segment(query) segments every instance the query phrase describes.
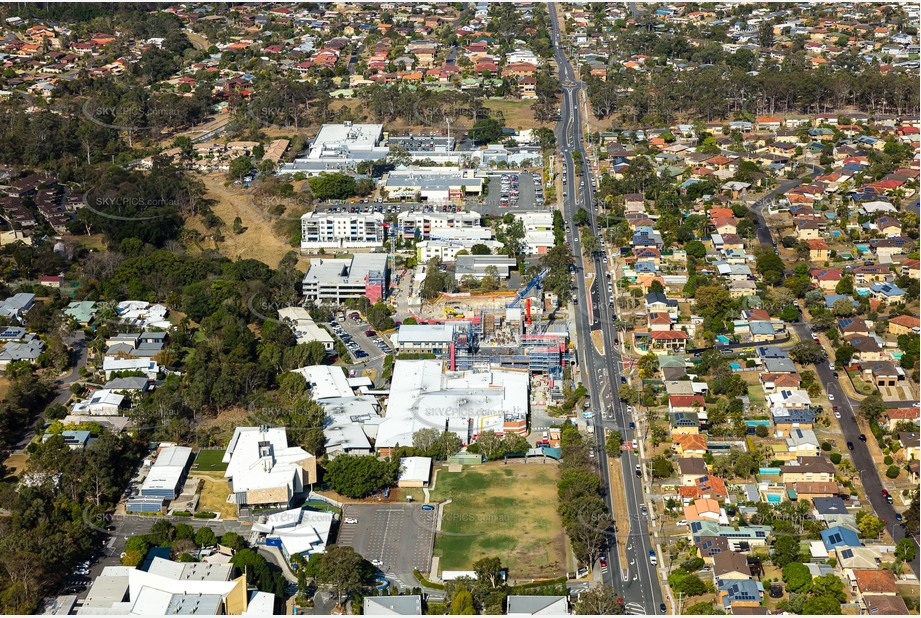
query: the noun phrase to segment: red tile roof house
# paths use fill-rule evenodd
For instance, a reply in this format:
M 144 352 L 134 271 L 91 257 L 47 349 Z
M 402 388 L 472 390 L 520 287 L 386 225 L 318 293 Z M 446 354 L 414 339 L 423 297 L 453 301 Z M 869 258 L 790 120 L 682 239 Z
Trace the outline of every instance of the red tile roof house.
M 790 388 L 800 388 L 801 378 L 799 374 L 779 373 L 761 373 L 759 379 L 765 393 L 774 393 L 777 389 Z
M 921 422 L 921 407 L 915 407 L 884 410 L 883 418 L 886 423 L 889 430 L 891 431 L 895 430 L 898 424 L 906 421 L 911 422 L 917 425 Z
M 837 285 L 841 280 L 844 271 L 836 269 L 814 269 L 809 272 L 812 280 L 822 291 L 834 292 Z
M 688 337 L 686 333 L 682 331 L 667 330 L 669 331 L 654 331 L 650 333 L 651 347 L 655 350 L 664 350 L 683 353 L 685 349 Z
M 921 328 L 921 321 L 918 317 L 907 315 L 902 315 L 888 320 L 888 332 L 895 335 L 910 334 L 917 334 Z
M 697 479 L 696 484 L 700 497 L 718 500 L 723 500 L 727 498 L 728 494 L 725 482 L 719 477 L 709 475 Z
M 705 400 L 703 396 L 699 395 L 669 395 L 669 413 L 684 412 L 695 413 L 705 408 Z
M 651 312 L 648 316 L 648 324 L 650 331 L 657 332 L 666 332 L 671 331 L 672 321 L 671 316 L 666 312 Z

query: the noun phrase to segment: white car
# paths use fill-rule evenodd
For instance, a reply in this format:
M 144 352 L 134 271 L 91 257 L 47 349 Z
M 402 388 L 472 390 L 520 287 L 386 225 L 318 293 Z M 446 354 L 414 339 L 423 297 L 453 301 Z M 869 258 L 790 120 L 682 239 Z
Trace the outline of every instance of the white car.
M 372 565 L 378 567 L 382 566 L 383 564 L 382 560 L 378 559 L 374 559 L 370 561 Z
M 345 518 L 344 522 L 348 524 L 357 524 L 358 522 L 359 521 L 355 518 L 348 517 L 350 518 Z
M 687 520 L 678 520 L 680 521 L 676 522 L 676 525 L 680 527 L 684 527 L 688 525 L 688 524 Z
M 834 415 L 836 419 L 840 419 L 841 417 L 841 416 L 840 412 L 836 411 L 835 410 Z
M 830 401 L 834 401 L 834 395 L 832 393 L 828 393 L 828 398 Z

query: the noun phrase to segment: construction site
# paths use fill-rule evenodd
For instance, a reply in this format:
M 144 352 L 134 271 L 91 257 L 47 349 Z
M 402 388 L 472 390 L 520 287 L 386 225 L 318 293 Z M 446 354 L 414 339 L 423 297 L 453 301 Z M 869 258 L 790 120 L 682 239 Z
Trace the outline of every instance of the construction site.
M 410 312 L 420 325 L 451 324 L 451 329 L 439 329 L 439 342 L 424 342 L 422 336 L 413 349 L 447 357 L 451 369 L 464 370 L 483 364 L 497 365 L 504 368 L 526 370 L 532 374 L 545 375 L 554 383 L 561 384 L 564 369 L 570 362 L 571 343 L 566 322 L 557 316 L 558 300 L 554 294 L 544 292 L 540 284 L 549 271 L 543 271 L 517 292 L 443 294 L 433 302 L 412 304 Z M 409 331 L 403 326 L 400 346 L 404 351 Z

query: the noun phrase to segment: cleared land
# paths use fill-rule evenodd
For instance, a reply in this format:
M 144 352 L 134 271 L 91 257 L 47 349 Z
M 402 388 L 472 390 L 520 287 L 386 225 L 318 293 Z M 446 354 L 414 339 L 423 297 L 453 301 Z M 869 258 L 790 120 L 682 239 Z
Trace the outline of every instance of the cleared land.
M 283 256 L 292 250 L 297 251 L 279 232 L 276 219 L 256 206 L 252 190 L 233 185 L 225 186 L 226 178 L 224 174 L 208 174 L 200 177 L 206 188 L 206 196 L 214 201 L 211 206 L 214 213 L 223 220 L 225 226 L 223 231 L 224 241 L 216 244 L 211 238 L 214 231 L 206 228 L 198 216 L 189 225 L 201 233 L 207 239 L 202 242 L 202 249 L 215 248 L 223 254 L 231 258 L 255 259 L 275 268 Z M 232 229 L 234 218 L 240 216 L 244 231 L 240 234 L 235 234 Z M 306 269 L 307 260 L 303 260 L 301 266 Z M 298 225 L 297 221 L 293 221 L 293 225 Z
M 530 100 L 512 99 L 489 99 L 484 102 L 484 107 L 494 112 L 501 112 L 505 121 L 506 126 L 516 129 L 531 129 L 543 126 L 552 126 L 553 123 L 542 123 L 537 121 L 531 108 L 534 101 Z
M 452 473 L 443 468 L 438 474 L 436 488 L 431 493 L 431 500 L 440 502 L 451 499 L 451 503 L 444 508 L 441 531 L 436 536 L 434 555 L 440 557 L 441 570 L 471 570 L 474 562 L 484 557 L 498 556 L 510 570 L 510 577 L 516 580 L 557 577 L 566 573 L 566 543 L 560 518 L 556 511 L 558 468 L 556 464 L 542 464 L 533 460 L 529 464 L 519 463 L 504 465 L 499 462 L 464 468 L 461 472 Z
M 220 519 L 236 519 L 236 510 L 233 504 L 227 502 L 230 491 L 227 481 L 210 476 L 196 474 L 192 474 L 192 478 L 201 478 L 204 482 L 201 491 L 198 511 L 207 511 L 219 513 Z

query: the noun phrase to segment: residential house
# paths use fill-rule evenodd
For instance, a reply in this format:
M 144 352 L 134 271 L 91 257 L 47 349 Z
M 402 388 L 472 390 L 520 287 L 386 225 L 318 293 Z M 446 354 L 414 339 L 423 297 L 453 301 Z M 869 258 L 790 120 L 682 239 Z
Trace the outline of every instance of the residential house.
M 886 409 L 882 415 L 882 421 L 886 423 L 886 427 L 890 431 L 896 430 L 898 424 L 906 421 L 914 423 L 916 425 L 921 425 L 921 407 L 916 406 L 908 408 Z
M 882 360 L 882 348 L 874 336 L 853 335 L 855 336 L 846 337 L 845 341 L 857 350 L 852 359 L 859 362 L 872 362 Z
M 395 596 L 365 597 L 363 601 L 364 605 L 363 611 L 363 615 L 423 615 L 422 608 L 422 599 L 420 595 L 403 595 Z
M 838 283 L 842 279 L 843 271 L 836 269 L 826 269 L 814 269 L 810 271 L 811 280 L 822 290 L 833 294 Z
M 917 432 L 898 432 L 899 442 L 904 450 L 903 457 L 908 460 L 917 460 L 921 459 L 921 435 Z
M 809 248 L 809 260 L 815 262 L 826 262 L 829 258 L 829 246 L 824 240 L 814 238 L 806 241 Z
M 918 335 L 921 330 L 921 319 L 915 316 L 907 315 L 901 315 L 888 320 L 888 333 L 895 335 Z
M 720 553 L 714 557 L 713 569 L 712 573 L 715 580 L 719 581 L 740 580 L 752 579 L 751 569 L 749 565 L 747 556 L 738 552 L 729 551 Z
M 569 608 L 569 601 L 567 596 L 555 596 L 551 595 L 547 596 L 533 595 L 509 595 L 507 598 L 507 608 L 506 615 L 511 616 L 544 615 L 567 615 L 570 613 Z
M 708 450 L 707 445 L 707 437 L 701 434 L 690 434 L 676 433 L 672 435 L 673 447 L 676 453 L 680 456 L 692 456 L 703 457 Z
M 776 389 L 798 389 L 800 385 L 801 381 L 799 374 L 795 373 L 772 373 L 764 372 L 759 375 L 759 380 L 765 393 L 768 394 L 775 392 Z
M 723 608 L 733 613 L 736 608 L 751 607 L 759 607 L 764 594 L 762 582 L 748 579 L 750 580 L 730 580 L 720 581 L 717 590 L 717 597 L 721 601 Z
M 801 456 L 794 462 L 787 463 L 781 467 L 782 483 L 813 482 L 811 481 L 826 482 L 830 482 L 834 480 L 835 468 L 824 456 Z
M 689 504 L 684 507 L 684 517 L 686 521 L 707 520 L 720 521 L 721 515 L 721 510 L 718 500 L 707 498 L 697 498 L 693 503 Z
M 700 457 L 684 457 L 677 459 L 679 478 L 681 486 L 692 486 L 696 485 L 696 480 L 701 477 L 708 475 L 707 463 Z
M 792 431 L 799 428 L 808 429 L 813 429 L 817 415 L 816 411 L 810 408 L 802 409 L 789 409 L 778 406 L 771 408 L 772 419 L 776 432 L 781 436 L 786 436 Z
M 773 409 L 775 407 L 781 407 L 789 410 L 806 409 L 811 406 L 811 399 L 807 391 L 800 389 L 783 389 L 766 396 L 768 405 Z
M 812 429 L 807 429 L 797 428 L 790 431 L 786 439 L 788 454 L 794 458 L 802 456 L 809 456 L 816 457 L 820 455 L 820 443 Z

